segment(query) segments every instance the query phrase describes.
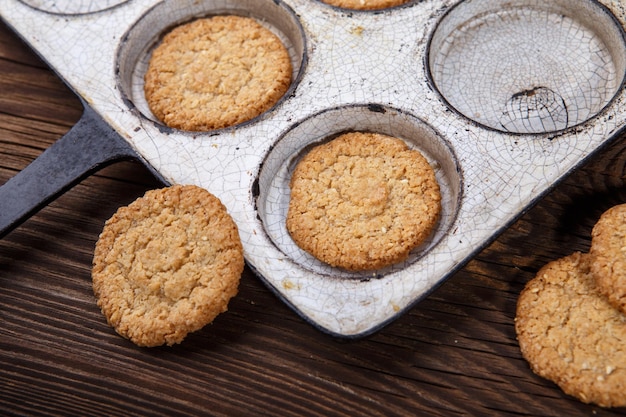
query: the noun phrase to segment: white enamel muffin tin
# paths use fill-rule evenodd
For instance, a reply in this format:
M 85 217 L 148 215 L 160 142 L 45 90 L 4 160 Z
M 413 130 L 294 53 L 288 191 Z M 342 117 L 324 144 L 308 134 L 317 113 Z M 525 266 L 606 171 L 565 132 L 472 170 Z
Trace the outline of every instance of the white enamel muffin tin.
M 0 16 L 36 50 L 80 97 L 109 123 L 129 145 L 169 182 L 203 186 L 221 199 L 239 226 L 247 262 L 271 290 L 314 326 L 337 337 L 356 338 L 375 332 L 422 299 L 516 219 L 559 180 L 620 133 L 626 122 L 624 76 L 626 69 L 626 8 L 617 0 L 520 0 L 412 1 L 403 6 L 377 11 L 358 11 L 335 8 L 315 0 L 107 0 L 0 0 Z M 379 271 L 358 273 L 336 270 L 312 258 L 294 245 L 285 229 L 284 219 L 289 197 L 288 180 L 296 160 L 313 143 L 346 130 L 370 130 L 401 137 L 425 154 L 435 169 L 442 189 L 442 217 L 432 237 L 401 264 Z M 183 132 L 164 127 L 149 113 L 142 91 L 143 75 L 152 49 L 165 30 L 194 17 L 222 13 L 249 15 L 258 19 L 282 38 L 293 58 L 294 82 L 287 94 L 274 108 L 254 120 L 232 128 L 204 133 Z

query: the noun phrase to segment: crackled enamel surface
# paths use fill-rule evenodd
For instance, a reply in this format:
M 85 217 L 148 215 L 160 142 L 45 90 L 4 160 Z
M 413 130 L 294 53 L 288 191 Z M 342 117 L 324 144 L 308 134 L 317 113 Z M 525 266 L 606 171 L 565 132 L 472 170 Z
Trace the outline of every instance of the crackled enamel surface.
M 623 38 L 599 35 L 600 41 L 618 44 L 596 46 L 603 59 L 613 59 L 600 79 L 611 79 L 617 96 L 592 111 L 598 114 L 587 122 L 584 114 L 574 125 L 566 124 L 560 107 L 541 107 L 555 124 L 538 135 L 536 126 L 519 134 L 519 129 L 494 128 L 480 119 L 476 123 L 461 109 L 453 110 L 455 86 L 438 89 L 428 81 L 427 58 L 443 61 L 443 84 L 448 65 L 460 65 L 463 59 L 490 59 L 485 68 L 498 68 L 497 58 L 482 55 L 472 58 L 470 52 L 456 49 L 457 60 L 428 49 L 429 40 L 439 20 L 452 13 L 456 2 L 445 0 L 411 2 L 405 6 L 377 12 L 359 12 L 336 9 L 314 0 L 259 1 L 168 1 L 162 4 L 151 0 L 89 2 L 0 0 L 0 14 L 38 53 L 156 169 L 172 183 L 193 183 L 206 188 L 222 200 L 239 226 L 247 261 L 265 283 L 296 311 L 321 330 L 348 338 L 365 335 L 383 326 L 426 295 L 507 226 L 550 187 L 618 133 L 626 123 L 623 88 Z M 444 189 L 444 215 L 433 238 L 406 263 L 375 273 L 351 275 L 305 261 L 290 248 L 281 226 L 289 164 L 301 146 L 347 128 L 363 127 L 408 136 L 412 145 L 423 150 L 435 166 Z M 199 13 L 232 9 L 235 4 L 238 10 L 261 18 L 284 34 L 297 68 L 294 88 L 278 106 L 252 123 L 221 131 L 195 134 L 169 130 L 154 122 L 141 102 L 141 64 L 160 30 Z M 506 97 L 560 103 L 548 90 L 520 85 Z M 626 11 L 618 0 L 601 2 L 615 15 L 615 25 L 624 26 Z M 471 95 L 471 100 L 494 96 L 493 85 L 484 82 Z M 512 2 L 524 5 L 542 3 L 528 0 Z M 593 105 L 575 103 L 585 111 Z M 521 91 L 531 92 L 525 97 L 514 95 Z M 524 18 L 533 20 L 532 10 Z M 552 18 L 546 24 L 559 24 Z
M 21 0 L 26 4 L 31 6 L 34 8 L 51 13 L 72 15 L 87 14 L 102 11 L 126 2 L 130 0 L 63 0 L 59 1 L 55 0 Z

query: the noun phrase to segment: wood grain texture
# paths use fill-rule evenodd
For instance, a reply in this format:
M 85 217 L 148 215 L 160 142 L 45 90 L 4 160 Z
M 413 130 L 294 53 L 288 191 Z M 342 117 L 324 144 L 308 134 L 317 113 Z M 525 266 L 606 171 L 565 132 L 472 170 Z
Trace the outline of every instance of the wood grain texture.
M 588 251 L 592 226 L 605 208 L 626 201 L 625 169 L 626 147 L 623 140 L 614 142 L 560 184 L 469 263 L 427 298 L 386 328 L 364 340 L 349 342 L 334 340 L 303 321 L 265 288 L 249 269 L 245 269 L 239 295 L 231 302 L 230 309 L 211 325 L 187 338 L 183 344 L 172 348 L 139 348 L 114 333 L 96 306 L 91 287 L 90 272 L 93 249 L 102 226 L 118 207 L 129 203 L 149 189 L 161 186 L 142 165 L 129 162 L 114 164 L 83 181 L 0 241 L 0 415 L 172 416 L 176 415 L 389 416 L 421 415 L 436 416 L 591 416 L 626 415 L 626 409 L 605 409 L 583 404 L 563 394 L 555 385 L 534 375 L 519 353 L 513 325 L 517 295 L 543 264 L 577 250 Z M 81 115 L 80 103 L 55 75 L 4 26 L 0 24 L 0 184 L 5 182 L 69 129 Z

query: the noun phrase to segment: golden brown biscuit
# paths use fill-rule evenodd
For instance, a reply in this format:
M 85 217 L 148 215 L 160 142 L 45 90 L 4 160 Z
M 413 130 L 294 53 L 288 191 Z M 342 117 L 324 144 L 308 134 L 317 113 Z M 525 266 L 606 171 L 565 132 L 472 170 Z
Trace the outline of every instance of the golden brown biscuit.
M 538 272 L 535 278 L 529 281 L 519 297 L 515 325 L 521 351 L 535 373 L 554 382 L 566 393 L 586 403 L 592 403 L 605 407 L 626 407 L 626 316 L 612 306 L 598 291 L 590 270 L 591 256 L 579 252 L 549 263 Z
M 595 225 L 592 231 L 592 240 L 590 252 L 593 258 L 591 269 L 599 289 L 615 307 L 626 313 L 626 203 L 612 207 L 603 214 Z
M 288 231 L 298 246 L 330 265 L 351 270 L 372 270 L 405 260 L 412 249 L 421 244 L 431 233 L 439 217 L 441 195 L 434 171 L 422 154 L 418 151 L 409 149 L 406 143 L 399 139 L 376 133 L 351 132 L 311 149 L 295 167 L 290 183 L 291 193 L 286 223 Z
M 219 199 L 201 187 L 176 185 L 171 187 L 150 191 L 129 205 L 121 208 L 107 221 L 95 247 L 92 276 L 94 293 L 98 304 L 110 325 L 120 334 L 140 346 L 172 345 L 181 342 L 189 333 L 200 329 L 226 310 L 229 300 L 236 295 L 241 274 L 244 267 L 243 251 L 236 225 Z
M 363 10 L 374 10 L 386 8 L 401 5 L 408 2 L 410 0 L 321 0 L 325 3 L 338 7 L 350 9 Z
M 230 15 L 199 19 L 177 27 L 167 34 L 152 54 L 145 77 L 144 93 L 150 109 L 157 118 L 170 127 L 193 131 L 204 131 L 227 127 L 250 120 L 272 107 L 286 93 L 291 81 L 292 67 L 288 51 L 278 37 L 252 18 Z

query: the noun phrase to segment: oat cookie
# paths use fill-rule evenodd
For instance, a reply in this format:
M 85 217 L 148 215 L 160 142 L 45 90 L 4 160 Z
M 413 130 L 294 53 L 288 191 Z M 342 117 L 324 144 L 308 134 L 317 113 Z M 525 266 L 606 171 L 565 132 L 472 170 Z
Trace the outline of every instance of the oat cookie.
M 431 233 L 439 217 L 441 195 L 433 168 L 419 151 L 409 149 L 404 141 L 381 134 L 360 132 L 349 132 L 312 149 L 305 155 L 295 168 L 290 182 L 291 194 L 286 223 L 288 231 L 297 245 L 317 258 L 333 266 L 353 270 L 372 270 L 405 260 L 412 249 L 422 243 Z
M 325 3 L 333 6 L 350 9 L 363 10 L 371 10 L 382 9 L 396 6 L 401 5 L 408 2 L 410 0 L 321 0 Z
M 189 333 L 200 329 L 226 310 L 229 300 L 236 295 L 241 274 L 244 267 L 243 251 L 236 225 L 219 199 L 201 187 L 176 185 L 171 187 L 150 191 L 129 205 L 121 208 L 107 221 L 95 247 L 92 275 L 94 292 L 98 304 L 110 325 L 120 334 L 140 346 L 172 345 L 181 342 Z
M 591 269 L 599 289 L 608 298 L 612 305 L 626 313 L 626 203 L 609 208 L 600 218 L 592 230 L 592 240 L 590 253 L 593 257 Z
M 153 52 L 145 76 L 144 93 L 150 109 L 157 118 L 170 127 L 193 131 L 204 131 L 227 127 L 247 121 L 270 109 L 286 93 L 291 81 L 292 68 L 289 53 L 279 38 L 252 18 L 232 15 L 221 15 L 195 20 L 177 27 L 167 34 Z
M 515 326 L 521 351 L 535 373 L 556 383 L 566 394 L 571 395 L 586 403 L 592 403 L 605 407 L 626 406 L 626 316 L 612 306 L 598 291 L 590 270 L 591 256 L 577 252 L 571 255 L 549 263 L 538 272 L 535 278 L 528 282 L 518 300 Z

